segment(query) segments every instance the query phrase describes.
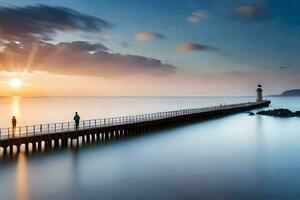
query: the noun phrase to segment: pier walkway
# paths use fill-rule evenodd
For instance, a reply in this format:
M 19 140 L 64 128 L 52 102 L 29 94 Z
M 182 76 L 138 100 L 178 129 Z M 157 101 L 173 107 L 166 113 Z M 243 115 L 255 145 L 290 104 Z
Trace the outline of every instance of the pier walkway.
M 272 102 L 268 101 L 263 101 L 259 103 L 252 102 L 236 104 L 190 109 L 161 112 L 147 114 L 99 119 L 84 120 L 80 122 L 78 130 L 75 130 L 75 122 L 65 122 L 16 127 L 15 129 L 11 128 L 0 128 L 0 147 L 3 148 L 3 152 L 7 153 L 8 149 L 12 153 L 15 147 L 17 152 L 20 152 L 21 144 L 25 146 L 24 150 L 29 151 L 29 148 L 33 150 L 50 147 L 54 146 L 58 147 L 67 145 L 73 141 L 71 140 L 81 140 L 81 142 L 86 142 L 98 140 L 107 140 L 120 137 L 143 132 L 162 126 L 172 124 L 177 124 L 217 117 L 268 106 Z

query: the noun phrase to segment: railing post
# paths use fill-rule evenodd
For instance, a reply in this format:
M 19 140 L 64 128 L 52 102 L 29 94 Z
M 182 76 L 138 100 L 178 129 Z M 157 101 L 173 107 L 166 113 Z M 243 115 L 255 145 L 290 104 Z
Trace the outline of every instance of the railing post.
M 55 134 L 56 132 L 56 123 L 54 123 L 55 127 Z
M 33 132 L 35 137 L 35 124 L 33 127 Z
M 40 126 L 40 132 L 42 135 L 42 123 Z
M 26 135 L 28 138 L 28 126 L 26 126 Z

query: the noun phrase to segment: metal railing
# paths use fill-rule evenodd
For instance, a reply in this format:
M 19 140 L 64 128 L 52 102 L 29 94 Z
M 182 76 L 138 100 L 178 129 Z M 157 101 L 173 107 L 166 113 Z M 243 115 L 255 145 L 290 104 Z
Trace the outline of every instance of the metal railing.
M 194 114 L 211 111 L 230 109 L 239 107 L 243 107 L 248 106 L 255 105 L 258 103 L 252 102 L 247 102 L 249 103 L 244 103 L 225 105 L 197 108 L 179 110 L 162 112 L 153 113 L 136 115 L 117 117 L 110 118 L 98 119 L 83 120 L 79 122 L 78 130 L 82 130 L 98 128 L 129 124 L 144 122 L 149 121 L 158 120 L 175 117 Z M 0 128 L 0 140 L 15 138 L 24 137 L 35 136 L 47 134 L 60 133 L 72 131 L 76 130 L 74 122 L 63 122 L 59 123 L 54 123 L 34 125 L 26 126 L 22 126 L 14 128 Z

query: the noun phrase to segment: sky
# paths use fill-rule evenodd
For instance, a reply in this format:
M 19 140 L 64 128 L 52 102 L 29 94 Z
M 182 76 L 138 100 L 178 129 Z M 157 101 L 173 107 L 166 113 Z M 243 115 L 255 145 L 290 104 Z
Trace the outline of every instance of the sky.
M 300 88 L 300 55 L 299 51 L 300 41 L 300 1 L 296 0 L 155 0 L 148 1 L 138 0 L 49 0 L 45 1 L 23 0 L 0 0 L 0 96 L 11 96 L 15 95 L 26 96 L 204 96 L 255 95 L 256 84 L 262 83 L 265 94 L 278 94 L 285 90 Z

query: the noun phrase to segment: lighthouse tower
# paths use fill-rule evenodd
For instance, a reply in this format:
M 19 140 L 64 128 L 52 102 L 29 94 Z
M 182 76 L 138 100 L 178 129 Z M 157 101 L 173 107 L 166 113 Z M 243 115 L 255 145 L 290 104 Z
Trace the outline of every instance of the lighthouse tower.
M 262 92 L 263 92 L 261 84 L 259 83 L 257 87 L 257 91 L 256 89 L 257 95 L 256 102 L 259 103 L 261 103 L 263 100 Z

